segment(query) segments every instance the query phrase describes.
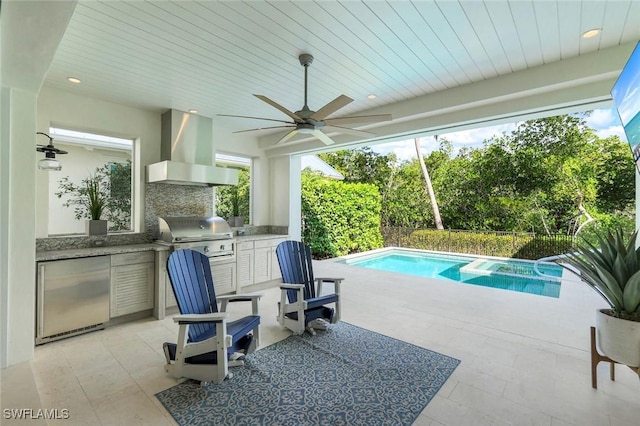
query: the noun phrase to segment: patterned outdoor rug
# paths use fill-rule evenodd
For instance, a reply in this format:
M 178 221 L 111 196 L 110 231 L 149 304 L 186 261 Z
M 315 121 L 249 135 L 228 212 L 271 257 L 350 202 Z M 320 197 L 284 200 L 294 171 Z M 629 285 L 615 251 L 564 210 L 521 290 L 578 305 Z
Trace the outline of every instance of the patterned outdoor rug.
M 233 378 L 217 385 L 212 384 L 202 387 L 196 381 L 187 381 L 157 394 L 157 397 L 180 425 L 367 425 L 411 425 L 459 364 L 459 360 L 352 325 L 341 322 L 313 336 L 306 333 L 301 336 L 293 336 L 257 351 L 248 356 L 244 367 L 232 368 Z

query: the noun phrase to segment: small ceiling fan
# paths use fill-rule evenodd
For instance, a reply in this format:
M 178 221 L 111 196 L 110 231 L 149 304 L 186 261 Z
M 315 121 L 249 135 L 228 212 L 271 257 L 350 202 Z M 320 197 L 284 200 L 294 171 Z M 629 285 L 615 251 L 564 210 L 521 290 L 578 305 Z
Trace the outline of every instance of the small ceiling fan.
M 390 121 L 392 118 L 391 114 L 385 114 L 331 118 L 327 117 L 353 101 L 349 96 L 341 95 L 321 108 L 317 111 L 311 110 L 307 104 L 307 71 L 313 60 L 313 55 L 304 53 L 299 56 L 300 64 L 305 68 L 305 81 L 304 106 L 299 111 L 293 112 L 263 95 L 254 95 L 254 96 L 279 110 L 290 117 L 293 121 L 256 117 L 220 114 L 218 116 L 254 119 L 284 123 L 288 125 L 275 126 L 238 131 L 233 133 L 282 128 L 292 129 L 279 139 L 275 145 L 282 144 L 297 134 L 310 134 L 327 145 L 334 144 L 333 140 L 322 131 L 324 130 L 335 131 L 367 137 L 375 134 L 369 132 L 345 127 L 341 125 L 360 123 Z

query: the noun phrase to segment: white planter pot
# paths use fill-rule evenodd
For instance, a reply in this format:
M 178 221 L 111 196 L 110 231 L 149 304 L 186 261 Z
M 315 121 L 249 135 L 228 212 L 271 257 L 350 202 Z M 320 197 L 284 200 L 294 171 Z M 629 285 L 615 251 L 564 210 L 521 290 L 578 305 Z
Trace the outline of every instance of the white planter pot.
M 621 319 L 603 313 L 605 310 L 597 310 L 596 317 L 597 342 L 600 351 L 609 358 L 622 364 L 634 367 L 640 367 L 640 322 Z
M 87 220 L 85 227 L 86 233 L 89 235 L 106 235 L 108 230 L 107 225 L 108 224 L 107 220 Z
M 229 218 L 227 222 L 232 227 L 240 227 L 244 226 L 244 216 L 233 216 Z

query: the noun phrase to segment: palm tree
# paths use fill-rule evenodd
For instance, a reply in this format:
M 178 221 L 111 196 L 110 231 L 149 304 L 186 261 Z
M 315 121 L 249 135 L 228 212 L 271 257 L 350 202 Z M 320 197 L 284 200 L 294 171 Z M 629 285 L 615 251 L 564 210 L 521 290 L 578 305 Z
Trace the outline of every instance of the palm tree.
M 433 210 L 434 216 L 435 225 L 438 230 L 444 230 L 435 195 L 429 174 L 425 164 L 420 146 L 419 138 L 414 138 L 414 141 L 417 154 L 422 170 L 428 192 Z M 437 134 L 436 136 L 436 142 L 437 140 Z

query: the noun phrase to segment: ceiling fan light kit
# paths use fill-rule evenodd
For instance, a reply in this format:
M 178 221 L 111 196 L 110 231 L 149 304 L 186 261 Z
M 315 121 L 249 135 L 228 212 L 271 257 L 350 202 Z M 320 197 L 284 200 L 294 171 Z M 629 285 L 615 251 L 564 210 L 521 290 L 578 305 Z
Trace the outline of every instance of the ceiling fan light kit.
M 294 121 L 289 121 L 259 117 L 218 114 L 218 116 L 255 119 L 284 123 L 288 125 L 271 126 L 239 131 L 234 133 L 246 132 L 269 129 L 287 128 L 291 129 L 274 144 L 276 145 L 283 144 L 297 134 L 311 135 L 327 145 L 334 144 L 333 140 L 321 130 L 325 129 L 369 138 L 374 133 L 340 126 L 344 124 L 367 123 L 389 121 L 393 118 L 390 114 L 385 114 L 330 118 L 326 118 L 354 100 L 346 95 L 340 95 L 317 111 L 312 110 L 307 106 L 308 78 L 308 67 L 312 64 L 314 57 L 310 54 L 304 53 L 299 56 L 300 64 L 305 68 L 304 87 L 304 105 L 300 110 L 293 112 L 265 96 L 255 94 L 254 96 L 282 112 Z

